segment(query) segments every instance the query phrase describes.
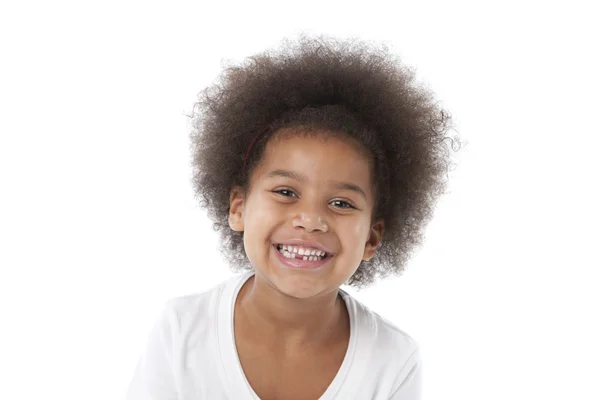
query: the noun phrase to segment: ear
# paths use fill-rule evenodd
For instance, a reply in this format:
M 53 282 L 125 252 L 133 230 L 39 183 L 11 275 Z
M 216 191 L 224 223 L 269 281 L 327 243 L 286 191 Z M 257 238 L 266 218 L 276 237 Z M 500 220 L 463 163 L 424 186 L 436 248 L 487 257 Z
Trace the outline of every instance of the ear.
M 371 226 L 369 237 L 365 245 L 364 253 L 362 259 L 366 261 L 370 260 L 375 254 L 377 248 L 381 242 L 383 236 L 384 230 L 384 220 L 379 220 Z
M 230 197 L 230 205 L 228 222 L 232 230 L 241 232 L 244 231 L 244 221 L 243 216 L 244 202 L 245 200 L 243 191 L 241 187 L 236 186 L 231 190 Z

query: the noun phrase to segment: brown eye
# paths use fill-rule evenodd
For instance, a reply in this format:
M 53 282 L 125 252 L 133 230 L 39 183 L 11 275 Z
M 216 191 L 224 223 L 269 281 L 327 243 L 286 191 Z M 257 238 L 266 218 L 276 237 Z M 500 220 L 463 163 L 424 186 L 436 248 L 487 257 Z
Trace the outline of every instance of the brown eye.
M 340 204 L 336 206 L 339 208 L 356 208 L 349 203 L 345 201 L 340 200 L 336 200 L 330 203 L 331 204 Z
M 297 195 L 292 191 L 288 189 L 282 189 L 274 191 L 274 193 L 277 193 L 282 195 L 286 197 L 292 197 Z

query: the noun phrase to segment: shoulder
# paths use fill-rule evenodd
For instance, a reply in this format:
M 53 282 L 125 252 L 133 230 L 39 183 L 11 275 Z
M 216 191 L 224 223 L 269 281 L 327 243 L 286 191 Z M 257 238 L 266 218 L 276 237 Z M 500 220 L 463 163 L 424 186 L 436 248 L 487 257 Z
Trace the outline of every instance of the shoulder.
M 206 290 L 200 292 L 174 297 L 167 300 L 164 304 L 162 312 L 162 320 L 175 328 L 180 332 L 186 333 L 195 330 L 199 327 L 208 327 L 208 322 L 217 318 L 219 311 L 219 307 L 225 306 L 221 303 L 228 301 L 227 297 L 240 278 L 237 276 L 228 279 Z
M 206 290 L 206 291 L 174 297 L 169 299 L 164 303 L 163 312 L 181 322 L 184 322 L 195 318 L 198 314 L 202 314 L 211 309 L 211 305 L 217 301 L 221 286 L 222 285 Z
M 393 393 L 401 386 L 407 384 L 408 380 L 412 380 L 416 372 L 420 371 L 421 359 L 419 344 L 415 338 L 389 320 L 383 317 L 353 297 L 348 295 L 346 300 L 349 307 L 349 312 L 353 312 L 357 339 L 355 358 L 369 367 L 363 373 L 372 384 L 389 393 Z
M 172 298 L 164 302 L 147 337 L 134 374 L 129 386 L 128 399 L 154 398 L 175 399 L 182 390 L 187 390 L 181 386 L 188 384 L 184 379 L 190 368 L 201 368 L 195 371 L 216 371 L 215 328 L 219 313 L 219 304 L 225 304 L 227 289 L 235 285 L 235 277 L 205 291 Z
M 363 340 L 370 342 L 373 347 L 377 348 L 392 349 L 397 353 L 411 353 L 419 348 L 418 342 L 412 336 L 392 322 L 371 309 L 360 301 L 348 294 L 344 292 L 349 311 L 351 312 L 358 330 L 360 331 Z

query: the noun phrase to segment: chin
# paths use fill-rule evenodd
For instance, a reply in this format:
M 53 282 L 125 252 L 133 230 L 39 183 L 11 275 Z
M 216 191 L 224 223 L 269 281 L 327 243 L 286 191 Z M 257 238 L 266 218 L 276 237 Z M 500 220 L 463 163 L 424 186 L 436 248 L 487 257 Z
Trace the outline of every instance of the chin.
M 299 299 L 307 299 L 338 289 L 333 282 L 329 284 L 321 280 L 314 279 L 314 277 L 304 276 L 300 274 L 287 274 L 284 276 L 280 275 L 268 277 L 271 286 L 281 293 L 287 296 Z

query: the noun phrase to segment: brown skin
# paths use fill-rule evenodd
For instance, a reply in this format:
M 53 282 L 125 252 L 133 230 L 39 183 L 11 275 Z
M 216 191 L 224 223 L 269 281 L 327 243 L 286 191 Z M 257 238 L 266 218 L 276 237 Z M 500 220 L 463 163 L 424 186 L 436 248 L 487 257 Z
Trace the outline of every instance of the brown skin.
M 379 197 L 375 217 L 385 220 L 385 236 L 374 257 L 368 262 L 362 262 L 348 284 L 358 290 L 366 288 L 382 277 L 401 276 L 409 259 L 422 242 L 425 227 L 432 215 L 437 200 L 445 191 L 449 171 L 454 165 L 451 155 L 461 144 L 451 123 L 451 116 L 439 107 L 440 102 L 427 86 L 417 82 L 413 68 L 403 64 L 385 45 L 353 39 L 343 40 L 320 35 L 315 37 L 301 35 L 295 39 L 286 40 L 281 46 L 250 56 L 243 61 L 225 68 L 214 84 L 202 91 L 192 111 L 192 144 L 195 194 L 222 239 L 220 249 L 231 269 L 238 271 L 254 269 L 243 250 L 245 235 L 231 229 L 228 223 L 231 188 L 237 185 L 247 188 L 253 167 L 262 160 L 262 151 L 271 134 L 281 129 L 302 126 L 347 133 L 361 143 L 372 158 Z M 267 132 L 257 140 L 258 132 Z
M 381 241 L 384 225 L 382 221 L 372 222 L 374 195 L 369 158 L 357 144 L 344 137 L 326 135 L 317 137 L 278 135 L 270 139 L 260 164 L 252 173 L 249 193 L 245 197 L 240 187 L 231 190 L 229 223 L 232 229 L 244 232 L 244 244 L 247 255 L 255 269 L 255 275 L 244 284 L 236 300 L 234 312 L 234 333 L 238 355 L 246 378 L 260 399 L 278 399 L 299 400 L 319 398 L 327 389 L 338 372 L 347 351 L 350 333 L 350 321 L 344 301 L 340 298 L 338 289 L 357 269 L 361 261 L 370 259 Z M 273 245 L 291 239 L 319 242 L 334 254 L 321 270 L 296 270 L 283 266 L 277 257 Z M 268 177 L 269 172 L 283 170 L 302 175 L 301 180 L 280 176 Z M 338 188 L 333 182 L 343 182 L 358 186 L 364 191 L 364 195 L 351 190 Z
M 235 312 L 236 332 L 255 345 L 263 344 L 283 355 L 301 354 L 308 348 L 329 349 L 341 342 L 347 347 L 349 328 L 347 311 L 338 294 L 338 289 L 357 269 L 361 261 L 371 259 L 381 241 L 384 229 L 383 221 L 372 221 L 372 214 L 375 203 L 371 164 L 367 154 L 354 142 L 347 137 L 323 133 L 316 138 L 304 135 L 281 135 L 271 138 L 261 161 L 252 174 L 247 198 L 239 187 L 231 190 L 229 224 L 233 230 L 244 231 L 244 244 L 247 255 L 255 270 L 255 276 L 247 281 L 237 299 Z M 283 266 L 276 256 L 274 245 L 290 239 L 299 239 L 321 243 L 335 254 L 321 270 L 295 270 Z M 269 173 L 278 169 L 302 174 L 302 181 L 283 176 L 267 177 Z M 366 196 L 351 190 L 337 188 L 334 182 L 350 183 L 361 188 Z

